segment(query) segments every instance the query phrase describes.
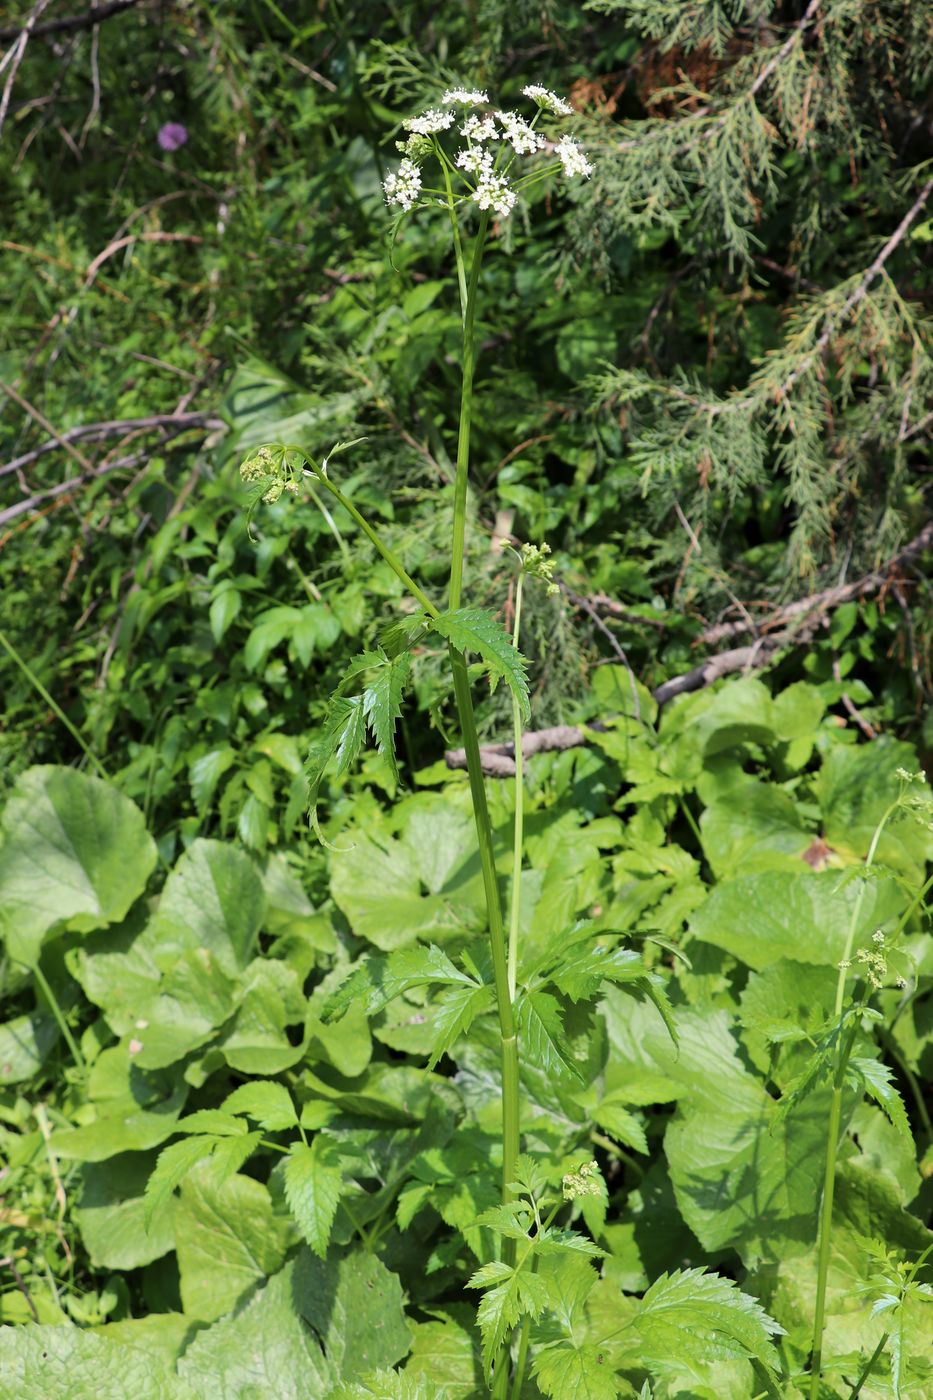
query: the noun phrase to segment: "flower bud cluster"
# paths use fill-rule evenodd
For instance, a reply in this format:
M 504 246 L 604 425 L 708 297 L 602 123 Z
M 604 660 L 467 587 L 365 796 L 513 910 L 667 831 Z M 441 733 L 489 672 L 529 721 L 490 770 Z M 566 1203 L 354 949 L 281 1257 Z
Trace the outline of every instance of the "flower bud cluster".
M 240 477 L 246 483 L 260 484 L 266 486 L 261 497 L 264 502 L 273 503 L 279 499 L 285 490 L 297 494 L 298 487 L 291 470 L 286 464 L 283 452 L 264 445 L 258 448 L 253 455 L 245 460 L 240 467 Z
M 603 1192 L 603 1183 L 597 1162 L 593 1160 L 583 1164 L 574 1172 L 565 1174 L 562 1178 L 563 1197 L 567 1201 L 589 1196 L 601 1196 Z

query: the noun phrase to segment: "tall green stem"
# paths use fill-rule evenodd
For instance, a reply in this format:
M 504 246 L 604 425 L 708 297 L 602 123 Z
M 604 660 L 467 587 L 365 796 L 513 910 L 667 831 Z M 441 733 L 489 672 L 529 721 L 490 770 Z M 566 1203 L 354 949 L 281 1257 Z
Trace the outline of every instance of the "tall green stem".
M 488 213 L 484 213 L 481 218 L 474 248 L 467 291 L 467 298 L 463 318 L 463 352 L 461 401 L 454 496 L 454 511 L 449 603 L 450 610 L 457 610 L 461 604 L 464 558 L 466 508 L 472 415 L 473 384 L 475 356 L 474 333 L 478 282 L 488 222 Z
M 855 1038 L 854 1033 L 840 1038 L 834 1070 L 819 1230 L 817 1285 L 811 1358 L 810 1400 L 818 1400 L 822 1365 L 822 1348 L 836 1167 L 841 1123 L 842 1099 L 846 1070 Z M 837 981 L 834 1008 L 835 1020 L 839 1020 L 843 1009 L 847 967 L 852 954 L 866 886 L 864 880 L 860 885 L 851 918 Z M 866 871 L 872 867 L 883 830 L 900 803 L 895 801 L 886 810 L 875 830 L 866 859 Z
M 508 952 L 508 984 L 510 997 L 514 1000 L 517 982 L 517 963 L 521 898 L 521 881 L 523 838 L 523 759 L 521 710 L 517 700 L 513 695 L 513 723 L 515 772 L 514 797 L 513 859 Z M 523 569 L 517 577 L 513 634 L 513 645 L 517 650 L 519 645 L 524 575 Z
M 466 661 L 462 653 L 450 647 L 450 657 L 456 701 L 464 743 L 486 901 L 500 1031 L 502 1087 L 502 1197 L 507 1201 L 520 1147 L 520 1107 L 518 1045 L 508 970 L 508 957 L 494 855 L 493 840 Z M 461 607 L 464 564 L 466 513 L 470 448 L 475 354 L 474 332 L 479 276 L 489 216 L 482 215 L 474 247 L 463 313 L 462 387 L 454 495 L 454 511 L 449 600 L 449 608 L 453 611 Z M 509 1370 L 509 1343 L 504 1344 L 496 1361 L 492 1395 L 503 1400 L 507 1393 Z M 463 257 L 458 235 L 454 240 L 462 298 L 463 292 Z M 506 1240 L 504 1250 L 505 1263 L 514 1263 L 514 1241 Z

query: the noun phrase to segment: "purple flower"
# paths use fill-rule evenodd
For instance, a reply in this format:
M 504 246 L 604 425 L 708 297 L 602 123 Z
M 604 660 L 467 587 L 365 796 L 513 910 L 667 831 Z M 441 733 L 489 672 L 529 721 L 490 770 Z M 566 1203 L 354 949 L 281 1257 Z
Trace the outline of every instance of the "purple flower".
M 188 133 L 186 127 L 178 123 L 170 122 L 162 125 L 157 134 L 157 140 L 160 147 L 163 151 L 172 152 L 177 150 L 188 141 Z

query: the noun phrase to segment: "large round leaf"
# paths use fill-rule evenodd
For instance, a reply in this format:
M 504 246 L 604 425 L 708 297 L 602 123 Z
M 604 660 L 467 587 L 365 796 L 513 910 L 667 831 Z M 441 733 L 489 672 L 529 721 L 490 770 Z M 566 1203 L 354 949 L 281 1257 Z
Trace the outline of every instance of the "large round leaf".
M 35 965 L 45 935 L 58 924 L 86 932 L 122 919 L 143 890 L 156 862 L 156 845 L 146 831 L 142 814 L 135 804 L 108 783 L 66 767 L 38 766 L 28 769 L 17 781 L 1 818 L 3 837 L 0 846 L 0 926 L 10 957 L 29 966 Z

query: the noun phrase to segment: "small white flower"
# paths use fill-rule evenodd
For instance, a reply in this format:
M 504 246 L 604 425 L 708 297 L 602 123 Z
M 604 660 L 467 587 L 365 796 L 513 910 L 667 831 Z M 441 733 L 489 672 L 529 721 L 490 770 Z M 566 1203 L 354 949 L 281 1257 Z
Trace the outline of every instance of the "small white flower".
M 487 176 L 492 175 L 493 157 L 491 152 L 475 148 L 461 150 L 454 159 L 458 168 L 462 169 L 474 174 Z
M 552 91 L 540 85 L 532 84 L 522 89 L 523 95 L 536 102 L 538 106 L 556 115 L 563 116 L 572 115 L 573 109 L 571 105 Z
M 429 135 L 446 129 L 454 123 L 454 114 L 436 109 L 430 109 L 419 116 L 407 119 L 403 124 L 407 130 L 420 135 Z
M 480 209 L 485 210 L 492 208 L 502 217 L 507 217 L 516 203 L 516 194 L 504 177 L 494 175 L 490 169 L 486 169 L 481 172 L 479 182 L 473 196 Z
M 544 148 L 545 144 L 544 138 L 535 131 L 531 127 L 522 117 L 515 113 L 498 110 L 495 115 L 502 127 L 508 140 L 517 154 L 531 154 Z
M 488 96 L 484 91 L 456 88 L 445 92 L 441 100 L 443 105 L 459 104 L 468 106 L 488 103 Z
M 387 204 L 397 203 L 406 211 L 410 210 L 419 198 L 422 182 L 420 169 L 413 161 L 406 159 L 401 162 L 397 172 L 388 176 L 383 185 Z
M 556 146 L 556 153 L 563 165 L 565 174 L 570 177 L 581 175 L 587 177 L 591 175 L 593 167 L 578 143 L 568 135 L 564 135 Z
M 482 142 L 497 139 L 497 133 L 494 121 L 491 116 L 481 116 L 477 114 L 470 114 L 460 129 L 461 135 L 466 139 L 477 142 Z

